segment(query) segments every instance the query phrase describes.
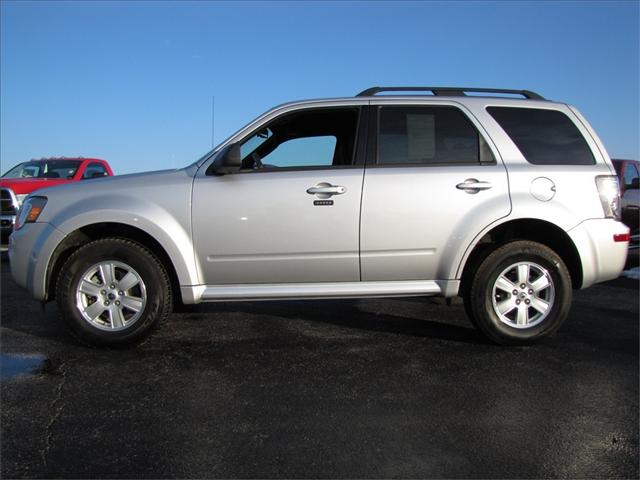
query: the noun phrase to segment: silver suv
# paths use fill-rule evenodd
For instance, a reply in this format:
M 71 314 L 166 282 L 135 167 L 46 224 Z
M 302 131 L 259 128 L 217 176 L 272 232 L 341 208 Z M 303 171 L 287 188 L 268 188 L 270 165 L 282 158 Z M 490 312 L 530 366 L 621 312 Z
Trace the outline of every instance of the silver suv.
M 440 295 L 446 297 L 463 296 L 467 314 L 478 329 L 495 343 L 524 344 L 550 335 L 558 329 L 570 310 L 572 291 L 619 276 L 626 259 L 629 231 L 619 220 L 619 187 L 609 156 L 593 129 L 573 106 L 549 101 L 530 91 L 428 87 L 374 87 L 352 98 L 301 101 L 278 106 L 259 117 L 192 165 L 178 170 L 120 176 L 42 190 L 27 198 L 19 214 L 9 251 L 13 277 L 39 301 L 56 299 L 61 315 L 79 340 L 91 345 L 119 346 L 140 342 L 168 316 L 175 300 L 184 302 Z

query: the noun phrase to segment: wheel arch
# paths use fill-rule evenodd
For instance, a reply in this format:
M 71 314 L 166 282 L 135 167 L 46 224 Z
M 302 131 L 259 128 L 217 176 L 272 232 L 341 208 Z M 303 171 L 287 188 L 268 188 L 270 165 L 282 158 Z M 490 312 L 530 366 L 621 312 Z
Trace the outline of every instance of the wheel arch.
M 554 250 L 564 261 L 571 276 L 572 286 L 575 290 L 581 288 L 583 281 L 583 273 L 581 259 L 575 244 L 567 233 L 561 228 L 547 221 L 533 218 L 520 218 L 501 223 L 482 235 L 476 242 L 461 267 L 461 286 L 462 292 L 469 285 L 471 277 L 485 257 L 501 245 L 514 240 L 528 240 L 537 242 Z
M 56 285 L 61 268 L 69 257 L 80 247 L 94 240 L 107 237 L 124 238 L 134 241 L 145 247 L 157 257 L 165 268 L 169 276 L 174 300 L 180 297 L 180 278 L 173 260 L 164 245 L 156 238 L 144 230 L 134 226 L 117 222 L 101 222 L 85 225 L 75 230 L 65 237 L 63 241 L 57 246 L 52 255 L 47 268 L 45 288 L 46 288 L 46 301 L 55 299 Z

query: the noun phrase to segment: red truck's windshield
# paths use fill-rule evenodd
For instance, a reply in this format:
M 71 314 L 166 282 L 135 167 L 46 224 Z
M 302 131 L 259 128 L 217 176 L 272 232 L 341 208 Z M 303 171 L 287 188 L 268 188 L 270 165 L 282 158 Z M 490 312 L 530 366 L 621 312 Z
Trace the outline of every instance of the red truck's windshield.
M 75 174 L 81 163 L 81 160 L 51 160 L 47 161 L 25 162 L 16 166 L 3 175 L 2 178 L 48 178 L 71 179 Z

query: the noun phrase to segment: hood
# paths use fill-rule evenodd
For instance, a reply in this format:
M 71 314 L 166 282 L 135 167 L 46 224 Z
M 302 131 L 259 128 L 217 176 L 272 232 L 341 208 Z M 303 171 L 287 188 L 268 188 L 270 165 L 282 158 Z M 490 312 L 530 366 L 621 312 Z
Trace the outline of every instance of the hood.
M 28 194 L 40 189 L 73 182 L 69 179 L 49 178 L 2 178 L 0 181 L 0 187 L 11 188 L 15 194 Z
M 89 179 L 75 182 L 67 182 L 62 185 L 50 185 L 55 188 L 48 188 L 37 193 L 47 196 L 51 196 L 57 198 L 67 197 L 76 199 L 87 198 L 97 195 L 114 194 L 116 195 L 122 192 L 137 192 L 143 189 L 153 189 L 166 187 L 176 181 L 182 181 L 186 176 L 190 177 L 188 169 L 171 170 L 167 170 L 112 176 Z

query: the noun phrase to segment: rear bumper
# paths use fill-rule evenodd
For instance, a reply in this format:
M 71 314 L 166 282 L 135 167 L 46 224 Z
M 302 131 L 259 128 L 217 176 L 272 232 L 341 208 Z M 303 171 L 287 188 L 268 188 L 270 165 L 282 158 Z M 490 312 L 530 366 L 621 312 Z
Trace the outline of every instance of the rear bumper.
M 627 257 L 629 242 L 614 242 L 614 235 L 629 233 L 629 229 L 622 223 L 611 219 L 591 219 L 583 222 L 567 232 L 574 243 L 581 257 L 583 276 L 581 288 L 585 288 L 597 283 L 617 278 L 624 268 Z
M 26 289 L 36 300 L 46 300 L 46 278 L 48 265 L 54 251 L 66 235 L 47 223 L 29 223 L 13 233 L 10 238 L 8 251 L 12 275 L 17 284 Z

